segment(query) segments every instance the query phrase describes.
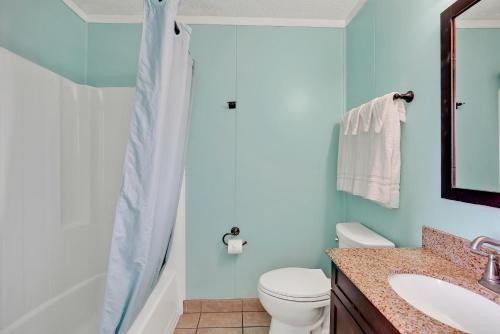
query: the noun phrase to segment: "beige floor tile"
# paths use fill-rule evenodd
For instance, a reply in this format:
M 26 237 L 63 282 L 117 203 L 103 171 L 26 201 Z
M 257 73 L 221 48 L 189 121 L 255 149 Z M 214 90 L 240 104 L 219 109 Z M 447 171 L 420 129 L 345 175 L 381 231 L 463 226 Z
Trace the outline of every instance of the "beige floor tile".
M 242 334 L 242 328 L 200 328 L 199 330 L 198 328 L 197 334 Z
M 223 300 L 202 300 L 202 312 L 242 312 L 242 299 L 229 299 Z
M 174 332 L 174 334 L 196 334 L 196 329 L 175 329 Z
M 182 314 L 177 324 L 176 328 L 186 329 L 197 328 L 200 317 L 200 313 L 185 313 L 187 314 Z
M 224 313 L 202 313 L 201 316 L 198 327 L 201 328 L 205 328 L 209 327 L 213 328 L 234 327 L 242 327 L 242 312 L 226 312 Z
M 266 327 L 270 325 L 271 318 L 270 315 L 265 312 L 244 312 L 243 315 L 243 326 L 246 327 L 256 327 L 260 326 L 262 327 Z
M 243 299 L 242 304 L 243 302 L 243 311 L 265 311 L 265 310 L 258 299 Z
M 185 300 L 183 304 L 184 313 L 200 313 L 201 311 L 201 300 Z
M 270 327 L 247 327 L 243 329 L 243 334 L 269 334 Z

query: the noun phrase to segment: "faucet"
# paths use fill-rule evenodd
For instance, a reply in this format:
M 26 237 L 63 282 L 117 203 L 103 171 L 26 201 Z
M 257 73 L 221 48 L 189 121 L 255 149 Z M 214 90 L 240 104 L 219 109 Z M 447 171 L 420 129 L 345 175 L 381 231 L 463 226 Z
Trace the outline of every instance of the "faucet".
M 496 254 L 489 254 L 481 251 L 481 247 L 483 244 L 487 244 L 500 247 L 500 240 L 496 240 L 485 236 L 481 236 L 476 238 L 471 242 L 470 247 L 473 252 L 483 256 L 488 256 L 488 262 L 482 277 L 478 283 L 483 286 L 499 294 L 500 294 L 500 277 L 499 272 L 496 261 Z

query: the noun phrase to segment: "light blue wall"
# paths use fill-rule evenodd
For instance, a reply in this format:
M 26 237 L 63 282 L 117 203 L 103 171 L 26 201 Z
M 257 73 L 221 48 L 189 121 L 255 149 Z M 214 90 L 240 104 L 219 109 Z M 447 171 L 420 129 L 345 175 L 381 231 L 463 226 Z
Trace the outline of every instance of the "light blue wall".
M 5 48 L 29 60 L 77 83 L 101 87 L 130 87 L 135 86 L 138 54 L 141 31 L 141 24 L 87 24 L 60 0 L 0 0 L 0 46 Z
M 70 79 L 78 83 L 86 83 L 86 49 L 87 31 L 86 24 L 60 0 L 0 0 L 0 46 L 10 50 L 31 61 Z
M 347 219 L 360 221 L 392 239 L 400 246 L 420 246 L 421 225 L 429 225 L 468 238 L 483 234 L 500 238 L 500 213 L 499 209 L 440 199 L 440 13 L 453 1 L 435 0 L 404 1 L 398 0 L 368 0 L 367 4 L 347 28 L 347 76 L 348 80 L 347 99 L 348 107 L 391 91 L 404 91 L 413 88 L 417 97 L 408 108 L 408 119 L 402 130 L 402 163 L 401 208 L 397 210 L 388 210 L 362 199 L 347 195 Z
M 136 83 L 136 76 L 142 26 L 139 24 L 89 24 L 88 29 L 88 61 L 87 74 L 88 78 L 87 82 L 89 85 L 103 87 L 134 87 Z
M 469 189 L 485 190 L 499 192 L 500 188 L 499 179 L 499 106 L 500 70 L 500 29 L 486 29 L 475 28 L 471 29 L 458 29 L 456 36 L 456 48 L 457 54 L 456 65 L 457 69 L 456 74 L 457 101 L 466 103 L 457 110 L 455 123 L 456 157 L 456 175 L 457 187 Z
M 258 276 L 267 270 L 282 266 L 322 267 L 328 272 L 329 264 L 322 251 L 333 244 L 335 222 L 342 220 L 344 207 L 341 196 L 334 191 L 337 148 L 335 124 L 344 109 L 344 29 L 287 28 L 216 26 L 194 26 L 191 50 L 196 62 L 192 125 L 187 173 L 188 293 L 191 297 L 214 297 L 255 296 Z M 0 0 L 1 45 L 74 81 L 95 86 L 135 86 L 141 26 L 124 24 L 85 24 L 59 1 L 53 1 L 51 6 L 37 2 L 20 2 Z M 242 256 L 232 257 L 227 255 L 219 238 L 234 225 L 241 226 L 243 237 L 249 241 Z M 228 112 L 224 102 L 238 99 L 238 112 Z
M 284 265 L 329 266 L 321 250 L 333 244 L 334 223 L 344 219 L 361 221 L 403 246 L 419 246 L 421 225 L 426 224 L 469 238 L 483 233 L 500 239 L 500 210 L 440 199 L 440 63 L 439 14 L 450 4 L 451 0 L 368 0 L 367 4 L 346 29 L 319 29 L 212 26 L 194 26 L 192 52 L 196 61 L 192 131 L 188 161 L 188 293 L 190 297 L 226 297 L 255 295 L 256 279 L 261 272 Z M 78 82 L 87 82 L 97 86 L 129 86 L 135 82 L 140 27 L 136 25 L 90 25 L 87 30 L 84 23 L 59 1 L 14 1 L 0 0 L 0 45 Z M 408 107 L 408 121 L 403 127 L 401 209 L 387 210 L 362 199 L 336 194 L 335 187 L 337 136 L 334 127 L 344 109 L 344 86 L 348 108 L 390 91 L 416 90 L 416 100 Z M 242 237 L 250 241 L 241 257 L 228 257 L 218 239 L 233 225 L 242 227 Z M 226 111 L 224 102 L 237 98 L 240 107 L 236 113 Z M 346 76 L 344 76 L 344 42 L 346 46 Z
M 192 37 L 191 52 L 195 61 L 192 114 L 186 172 L 187 220 L 187 292 L 190 297 L 199 297 L 211 294 L 215 296 L 232 294 L 234 290 L 234 269 L 236 257 L 229 257 L 225 254 L 220 239 L 223 233 L 234 225 L 235 203 L 234 191 L 235 187 L 235 153 L 236 147 L 235 124 L 236 114 L 225 109 L 225 102 L 235 100 L 236 96 L 236 47 L 235 43 L 236 31 L 234 27 L 213 26 L 195 28 Z M 205 290 L 207 284 L 210 288 Z
M 344 31 L 340 29 L 288 28 L 215 26 L 194 26 L 191 51 L 196 61 L 192 123 L 187 166 L 187 214 L 188 298 L 212 298 L 256 296 L 256 289 L 259 275 L 271 269 L 287 266 L 323 267 L 328 273 L 329 263 L 322 250 L 334 244 L 334 224 L 343 217 L 343 204 L 341 196 L 335 191 L 335 177 L 337 150 L 337 135 L 335 125 L 343 110 L 344 82 Z M 241 256 L 229 256 L 220 239 L 232 226 L 239 226 L 242 231 L 241 237 L 249 242 Z M 228 111 L 225 102 L 233 99 L 238 101 L 238 111 Z

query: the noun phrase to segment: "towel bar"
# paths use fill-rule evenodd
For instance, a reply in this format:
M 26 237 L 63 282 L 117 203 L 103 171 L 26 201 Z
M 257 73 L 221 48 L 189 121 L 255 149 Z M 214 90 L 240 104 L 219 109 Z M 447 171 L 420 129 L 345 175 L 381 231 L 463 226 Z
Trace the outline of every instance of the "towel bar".
M 411 103 L 414 99 L 414 92 L 412 91 L 408 91 L 408 92 L 403 94 L 399 93 L 394 94 L 393 98 L 394 100 L 398 99 L 402 99 L 406 101 L 407 103 Z

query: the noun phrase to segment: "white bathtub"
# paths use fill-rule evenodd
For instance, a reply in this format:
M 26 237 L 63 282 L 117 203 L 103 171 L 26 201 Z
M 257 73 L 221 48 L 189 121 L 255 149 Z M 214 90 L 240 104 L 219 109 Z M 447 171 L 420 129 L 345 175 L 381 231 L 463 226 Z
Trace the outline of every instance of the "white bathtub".
M 171 250 L 166 267 L 155 289 L 148 299 L 145 305 L 127 334 L 173 334 L 175 326 L 183 310 L 182 304 L 186 294 L 186 262 L 185 215 L 185 178 L 182 185 L 175 228 L 172 241 Z
M 23 316 L 0 333 L 2 334 L 93 334 L 98 333 L 98 329 L 105 283 L 105 275 L 98 275 L 84 281 L 52 299 L 44 303 Z
M 0 334 L 98 334 L 105 283 L 105 275 L 98 275 L 81 283 L 53 299 L 39 306 L 2 331 Z M 149 298 L 145 306 L 127 334 L 169 334 L 173 333 L 177 321 L 182 311 L 176 273 L 171 271 L 166 271 L 162 275 L 155 289 Z
M 146 304 L 128 332 L 128 334 L 169 334 L 173 333 L 177 322 L 182 311 L 179 301 L 177 280 L 175 272 L 166 271 L 162 275 L 155 289 L 149 298 Z
M 12 324 L 0 331 L 0 334 L 98 334 L 105 286 L 105 275 L 101 274 L 90 278 L 78 284 L 35 308 L 18 319 Z M 182 304 L 185 297 L 185 204 L 184 185 L 183 183 L 179 206 L 177 220 L 172 241 L 171 252 L 165 269 L 157 285 L 129 331 L 128 334 L 172 334 L 182 311 Z

